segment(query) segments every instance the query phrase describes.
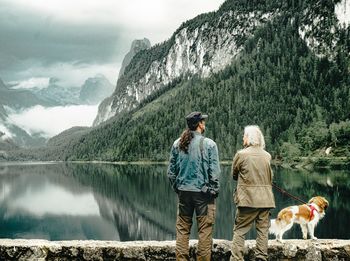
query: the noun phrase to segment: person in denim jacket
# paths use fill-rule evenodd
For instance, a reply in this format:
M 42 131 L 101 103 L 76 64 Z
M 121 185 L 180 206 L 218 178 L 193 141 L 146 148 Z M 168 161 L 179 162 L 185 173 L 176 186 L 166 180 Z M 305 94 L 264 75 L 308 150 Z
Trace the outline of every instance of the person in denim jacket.
M 182 134 L 180 138 L 175 141 L 171 149 L 168 171 L 168 176 L 171 186 L 178 195 L 179 200 L 176 227 L 176 260 L 189 260 L 189 239 L 192 222 L 193 213 L 195 212 L 197 221 L 199 238 L 198 243 L 197 260 L 210 260 L 211 256 L 212 242 L 212 232 L 215 219 L 215 199 L 218 195 L 219 191 L 219 178 L 220 170 L 217 144 L 212 140 L 203 136 L 205 129 L 205 120 L 208 116 L 204 115 L 200 112 L 191 112 L 186 118 L 188 128 Z

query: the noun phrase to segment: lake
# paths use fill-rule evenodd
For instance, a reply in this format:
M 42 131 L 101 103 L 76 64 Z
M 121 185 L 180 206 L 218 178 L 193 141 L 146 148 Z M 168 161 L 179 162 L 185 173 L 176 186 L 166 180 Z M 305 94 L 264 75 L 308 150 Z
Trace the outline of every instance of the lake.
M 177 197 L 170 187 L 166 174 L 167 165 L 126 165 L 79 163 L 54 163 L 50 164 L 28 163 L 0 163 L 0 238 L 36 238 L 52 240 L 68 240 L 83 239 L 127 241 L 134 240 L 175 240 L 175 226 Z M 350 214 L 350 186 L 349 171 L 305 171 L 274 168 L 276 184 L 304 200 L 316 195 L 321 195 L 327 198 L 330 204 L 325 216 L 316 228 L 315 235 L 320 238 L 350 239 L 350 227 L 347 226 Z M 230 166 L 222 165 L 221 190 L 217 202 L 217 211 L 214 238 L 231 240 L 235 208 L 232 202 L 232 195 L 235 183 L 230 176 Z M 273 219 L 279 210 L 287 206 L 300 203 L 274 190 L 277 208 L 271 211 Z M 300 226 L 295 226 L 285 234 L 284 238 L 301 238 Z M 246 239 L 255 238 L 255 232 L 251 230 Z M 192 238 L 197 237 L 194 232 Z

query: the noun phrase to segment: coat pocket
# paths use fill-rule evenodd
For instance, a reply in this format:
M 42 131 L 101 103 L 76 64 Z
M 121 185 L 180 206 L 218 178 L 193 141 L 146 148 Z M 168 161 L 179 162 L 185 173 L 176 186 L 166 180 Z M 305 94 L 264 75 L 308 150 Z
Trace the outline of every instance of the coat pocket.
M 210 203 L 212 204 L 208 204 L 207 220 L 209 224 L 214 224 L 215 220 L 216 212 L 216 207 L 215 203 Z

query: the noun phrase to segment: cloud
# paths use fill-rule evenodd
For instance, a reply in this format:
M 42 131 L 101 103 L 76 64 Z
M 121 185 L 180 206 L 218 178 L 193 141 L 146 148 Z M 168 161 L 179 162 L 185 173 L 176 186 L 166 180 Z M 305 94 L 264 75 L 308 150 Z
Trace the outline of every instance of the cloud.
M 36 185 L 35 187 L 31 186 L 27 187 L 23 194 L 21 194 L 18 198 L 12 199 L 11 208 L 11 212 L 21 211 L 25 210 L 25 211 L 41 217 L 45 215 L 64 215 L 77 216 L 75 215 L 83 216 L 92 215 L 99 216 L 100 214 L 98 205 L 92 193 L 84 193 L 77 195 L 72 193 L 61 187 L 46 181 L 46 185 L 42 190 L 38 191 Z
M 33 1 L 23 0 L 2 0 L 8 5 L 8 10 L 14 8 L 18 11 L 19 10 L 33 13 L 40 17 L 45 18 L 46 23 L 50 25 L 56 23 L 68 23 L 75 26 L 90 24 L 100 26 L 113 25 L 128 30 L 134 28 L 142 28 L 146 31 L 151 33 L 157 31 L 158 28 L 163 28 L 163 31 L 171 32 L 168 26 L 173 25 L 178 26 L 178 24 L 199 14 L 217 9 L 224 0 L 150 0 L 146 1 L 142 0 L 91 0 L 87 1 L 83 0 L 50 0 L 49 4 L 46 0 L 37 0 Z M 166 39 L 156 39 L 162 41 Z
M 10 85 L 15 89 L 28 89 L 36 87 L 37 88 L 42 89 L 48 87 L 50 79 L 51 78 L 45 77 L 34 77 L 23 81 L 17 82 L 9 82 Z
M 26 131 L 30 134 L 40 133 L 44 136 L 48 138 L 56 135 L 65 130 L 70 128 L 74 126 L 91 126 L 96 115 L 99 106 L 80 105 L 60 107 L 54 107 L 46 108 L 42 106 L 38 105 L 30 108 L 18 113 L 13 113 L 9 114 L 8 121 L 9 122 L 16 125 L 20 127 Z
M 60 72 L 60 64 L 64 67 L 74 67 L 74 73 L 79 74 L 79 66 L 83 64 L 92 68 L 108 65 L 114 69 L 113 76 L 109 76 L 113 73 L 97 72 L 91 74 L 104 73 L 110 81 L 114 82 L 118 74 L 119 65 L 134 39 L 149 38 L 153 44 L 166 40 L 184 21 L 192 18 L 201 13 L 217 9 L 224 0 L 123 0 L 91 0 L 87 1 L 81 0 L 37 0 L 33 1 L 21 0 L 1 0 L 0 17 L 0 65 L 1 77 L 6 81 L 17 81 L 40 77 L 55 77 L 64 80 L 65 76 L 57 77 Z M 45 72 L 46 68 L 55 68 L 56 70 L 51 70 L 52 76 Z
M 117 72 L 120 67 L 119 63 L 92 64 L 80 63 L 55 63 L 48 65 L 37 63 L 33 67 L 28 62 L 28 66 L 22 70 L 14 74 L 18 80 L 14 82 L 8 82 L 8 86 L 13 86 L 15 83 L 20 84 L 23 86 L 30 86 L 35 85 L 36 80 L 32 79 L 48 79 L 54 76 L 54 78 L 58 80 L 60 86 L 67 87 L 80 87 L 84 83 L 87 78 L 95 76 L 96 74 L 100 74 L 105 75 L 110 82 L 115 86 L 117 79 Z M 39 75 L 40 77 L 35 78 L 31 78 L 32 75 Z

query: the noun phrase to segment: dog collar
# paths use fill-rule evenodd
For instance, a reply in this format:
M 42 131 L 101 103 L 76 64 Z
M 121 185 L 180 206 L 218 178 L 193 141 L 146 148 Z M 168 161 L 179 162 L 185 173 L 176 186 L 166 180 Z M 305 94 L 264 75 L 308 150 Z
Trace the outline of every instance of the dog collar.
M 311 204 L 308 205 L 310 209 L 310 218 L 309 216 L 310 222 L 314 217 L 314 213 L 315 211 L 318 212 L 316 208 Z

